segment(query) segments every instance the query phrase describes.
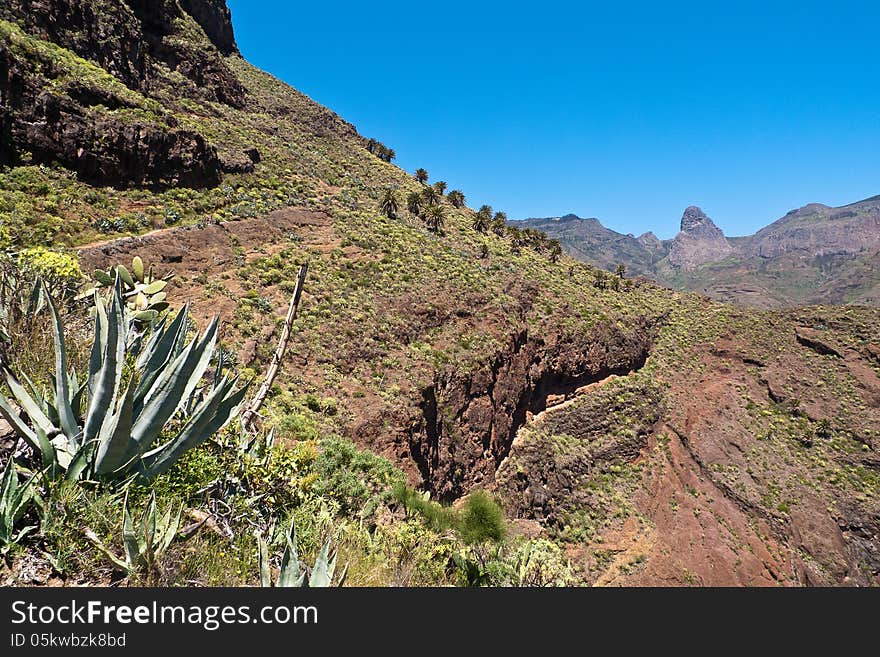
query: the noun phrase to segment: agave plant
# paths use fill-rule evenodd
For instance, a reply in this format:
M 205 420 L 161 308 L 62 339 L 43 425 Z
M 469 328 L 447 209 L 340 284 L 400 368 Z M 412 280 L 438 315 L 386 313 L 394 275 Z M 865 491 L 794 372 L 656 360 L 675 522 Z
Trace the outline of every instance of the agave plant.
M 331 555 L 330 538 L 325 542 L 320 550 L 313 567 L 309 569 L 299 559 L 296 546 L 295 522 L 291 521 L 290 530 L 285 534 L 286 545 L 283 555 L 277 580 L 273 581 L 268 553 L 268 546 L 262 535 L 258 539 L 260 575 L 262 587 L 273 587 L 321 588 L 333 586 L 333 581 L 336 568 L 337 555 L 334 551 Z M 347 569 L 344 569 L 335 586 L 343 586 Z
M 170 505 L 161 516 L 157 510 L 155 493 L 152 493 L 146 507 L 137 522 L 133 521 L 129 508 L 127 495 L 123 507 L 123 540 L 124 558 L 119 558 L 89 529 L 85 531 L 86 536 L 111 563 L 119 569 L 129 574 L 145 569 L 150 577 L 157 575 L 159 570 L 159 558 L 168 548 L 177 535 L 180 526 L 182 507 L 175 513 Z
M 29 532 L 33 530 L 34 526 L 24 527 L 16 532 L 15 526 L 27 510 L 31 502 L 36 496 L 33 476 L 22 484 L 20 483 L 13 459 L 9 458 L 1 480 L 0 481 L 0 554 L 5 553 L 11 546 L 19 541 Z
M 0 254 L 0 354 L 5 351 L 4 346 L 11 342 L 11 335 L 13 328 L 23 322 L 28 322 L 45 309 L 46 304 L 44 286 L 41 280 L 30 279 L 24 275 L 11 258 Z
M 237 415 L 247 387 L 236 390 L 237 377 L 216 376 L 209 388 L 201 382 L 215 350 L 219 321 L 215 317 L 206 330 L 186 342 L 189 326 L 187 305 L 168 323 L 168 316 L 156 324 L 145 342 L 128 343 L 129 323 L 121 286 L 117 279 L 109 309 L 97 294 L 95 321 L 88 376 L 81 380 L 75 370 L 68 371 L 66 346 L 59 312 L 50 298 L 55 347 L 54 393 L 46 396 L 24 375 L 24 384 L 3 364 L 5 381 L 22 412 L 17 412 L 6 398 L 0 395 L 0 414 L 42 458 L 44 467 L 54 474 L 65 473 L 68 479 L 90 479 L 119 480 L 134 474 L 149 480 L 166 471 L 180 456 L 215 434 Z M 170 423 L 177 427 L 173 436 L 163 441 Z
M 134 256 L 130 270 L 120 263 L 108 270 L 95 270 L 94 275 L 94 285 L 79 295 L 78 299 L 92 298 L 96 292 L 103 290 L 113 290 L 117 278 L 121 281 L 123 292 L 127 307 L 137 322 L 148 323 L 157 319 L 160 313 L 169 307 L 165 290 L 171 274 L 162 278 L 154 276 L 152 268 L 146 270 L 143 261 L 139 256 Z

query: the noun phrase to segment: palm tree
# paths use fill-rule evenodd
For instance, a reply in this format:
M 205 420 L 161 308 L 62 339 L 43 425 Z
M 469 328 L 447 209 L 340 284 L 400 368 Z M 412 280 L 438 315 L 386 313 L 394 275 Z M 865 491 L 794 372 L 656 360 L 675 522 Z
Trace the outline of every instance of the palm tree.
M 437 205 L 440 201 L 440 195 L 434 187 L 430 186 L 426 186 L 422 191 L 422 198 L 426 206 L 433 206 Z
M 548 242 L 550 248 L 549 253 L 549 258 L 551 262 L 555 264 L 559 259 L 563 252 L 560 241 L 556 239 L 553 239 Z
M 447 183 L 444 181 L 439 181 L 434 183 L 434 188 L 438 193 L 441 197 L 444 194 L 447 188 Z
M 494 218 L 495 222 L 506 222 L 507 220 L 507 216 L 505 212 L 500 211 L 495 213 Z
M 447 196 L 451 204 L 456 208 L 462 208 L 465 203 L 465 196 L 462 191 L 458 190 L 451 190 Z
M 367 143 L 367 149 L 370 153 L 375 154 L 380 143 L 374 138 L 370 138 Z
M 389 218 L 394 218 L 396 215 L 399 208 L 399 199 L 396 190 L 392 188 L 386 188 L 380 202 L 380 210 Z
M 428 229 L 432 232 L 439 234 L 443 227 L 445 219 L 445 212 L 443 207 L 439 205 L 433 205 L 427 209 L 425 219 Z
M 488 205 L 482 205 L 475 214 L 472 226 L 477 232 L 485 233 L 489 229 L 492 218 L 492 208 Z
M 420 193 L 414 191 L 407 194 L 407 210 L 414 216 L 418 216 L 421 212 L 423 200 Z
M 621 279 L 625 278 L 626 270 L 626 265 L 622 263 L 618 263 L 616 267 L 615 274 Z
M 396 158 L 396 154 L 395 150 L 384 146 L 382 148 L 380 155 L 381 159 L 389 163 Z
M 423 168 L 419 168 L 415 171 L 414 178 L 420 183 L 424 184 L 429 180 L 429 175 L 427 171 Z
M 494 233 L 500 237 L 504 236 L 505 230 L 507 226 L 503 219 L 498 217 L 498 214 L 504 214 L 502 213 L 496 213 L 495 217 L 491 221 L 490 227 Z

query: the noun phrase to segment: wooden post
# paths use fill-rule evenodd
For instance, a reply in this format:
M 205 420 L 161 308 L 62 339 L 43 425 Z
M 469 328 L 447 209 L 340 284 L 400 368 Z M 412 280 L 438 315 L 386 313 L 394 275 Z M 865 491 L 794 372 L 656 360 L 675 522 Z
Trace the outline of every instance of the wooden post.
M 256 417 L 270 390 L 281 364 L 290 338 L 292 324 L 296 317 L 298 307 L 308 268 L 307 262 L 300 267 L 294 292 L 292 296 L 279 343 L 268 368 L 263 382 L 247 408 L 242 414 L 242 425 L 247 430 L 252 431 Z

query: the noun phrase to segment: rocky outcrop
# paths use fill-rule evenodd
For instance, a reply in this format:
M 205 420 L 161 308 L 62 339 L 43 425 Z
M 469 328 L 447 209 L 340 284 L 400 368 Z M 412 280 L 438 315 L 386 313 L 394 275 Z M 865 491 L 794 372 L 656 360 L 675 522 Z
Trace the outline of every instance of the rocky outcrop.
M 761 230 L 750 239 L 748 249 L 750 253 L 763 259 L 778 258 L 787 254 L 796 254 L 811 258 L 825 258 L 838 255 L 854 255 L 880 249 L 880 197 L 875 197 L 841 208 L 833 208 L 819 204 L 810 204 L 790 212 L 786 216 Z
M 162 67 L 178 72 L 208 94 L 211 99 L 242 108 L 245 100 L 245 90 L 223 61 L 221 55 L 236 52 L 229 11 L 223 0 L 191 0 L 185 2 L 186 14 L 175 0 L 119 0 L 97 3 L 92 0 L 9 0 L 0 12 L 0 18 L 19 24 L 30 34 L 59 45 L 97 64 L 132 89 L 147 93 L 156 92 L 162 85 Z M 211 43 L 198 43 L 180 33 L 177 22 L 184 23 L 190 19 L 203 28 Z
M 668 258 L 669 262 L 676 269 L 691 270 L 709 262 L 722 260 L 727 257 L 733 252 L 733 248 L 722 232 L 706 214 L 699 207 L 691 206 L 685 210 L 681 222 L 681 229 L 678 235 L 672 241 Z
M 216 185 L 220 181 L 221 164 L 215 149 L 197 132 L 177 129 L 174 119 L 158 116 L 151 120 L 144 112 L 125 112 L 139 109 L 136 98 L 111 85 L 102 86 L 91 80 L 78 80 L 53 59 L 50 52 L 28 47 L 33 45 L 23 33 L 13 31 L 7 43 L 0 42 L 0 126 L 8 136 L 0 160 L 14 165 L 25 151 L 34 162 L 49 163 L 57 162 L 76 172 L 84 180 L 119 186 L 148 186 L 177 185 L 200 187 Z M 50 87 L 46 80 L 54 80 Z
M 213 101 L 239 108 L 246 104 L 245 89 L 225 63 L 223 55 L 237 52 L 228 9 L 222 0 L 161 0 L 120 0 L 98 3 L 88 0 L 10 0 L 0 8 L 0 19 L 9 21 L 0 32 L 0 164 L 17 164 L 25 154 L 40 164 L 57 162 L 76 172 L 85 181 L 122 187 L 171 185 L 202 187 L 218 185 L 223 172 L 251 172 L 260 155 L 251 153 L 232 154 L 221 158 L 212 144 L 196 131 L 179 129 L 176 120 L 150 97 L 166 104 L 183 96 L 198 101 Z M 99 66 L 106 75 L 82 62 L 77 56 Z
M 238 50 L 235 40 L 232 24 L 231 13 L 226 4 L 225 0 L 180 0 L 180 5 L 202 28 L 214 46 L 224 55 L 237 54 Z
M 548 400 L 572 394 L 577 389 L 613 374 L 624 374 L 641 367 L 645 362 L 657 327 L 654 321 L 644 318 L 625 329 L 611 323 L 600 323 L 588 334 L 575 337 L 558 335 L 548 339 L 532 336 L 524 331 L 512 337 L 510 344 L 492 363 L 477 371 L 441 375 L 422 394 L 421 417 L 414 421 L 409 436 L 411 456 L 418 465 L 425 486 L 440 499 L 453 500 L 477 485 L 486 486 L 493 482 L 496 469 L 508 454 L 516 434 L 531 415 L 545 410 Z

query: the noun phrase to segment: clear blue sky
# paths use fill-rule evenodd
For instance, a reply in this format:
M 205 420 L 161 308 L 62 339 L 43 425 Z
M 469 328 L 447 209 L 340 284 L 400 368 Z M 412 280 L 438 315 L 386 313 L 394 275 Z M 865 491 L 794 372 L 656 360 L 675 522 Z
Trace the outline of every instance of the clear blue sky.
M 839 205 L 880 194 L 880 5 L 875 2 L 826 1 L 648 2 L 523 3 L 497 2 L 313 2 L 229 0 L 239 45 L 245 57 L 353 122 L 363 135 L 374 137 L 394 148 L 403 169 L 427 168 L 431 175 L 465 191 L 470 206 L 488 203 L 516 218 L 573 213 L 600 218 L 608 227 L 637 234 L 650 229 L 662 237 L 672 237 L 686 205 L 698 204 L 730 235 L 747 234 L 808 201 Z

